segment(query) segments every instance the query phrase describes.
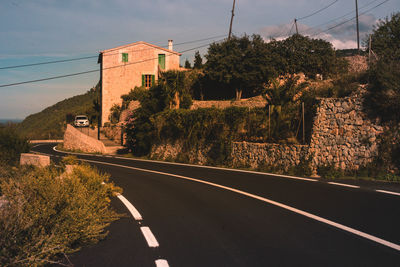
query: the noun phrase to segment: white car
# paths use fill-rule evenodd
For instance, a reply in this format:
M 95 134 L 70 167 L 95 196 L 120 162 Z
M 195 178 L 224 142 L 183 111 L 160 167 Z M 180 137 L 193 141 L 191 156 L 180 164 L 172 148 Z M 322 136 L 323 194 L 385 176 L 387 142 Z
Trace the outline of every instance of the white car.
M 75 119 L 74 123 L 75 127 L 88 127 L 89 125 L 89 121 L 87 116 L 85 115 L 79 115 L 75 117 Z

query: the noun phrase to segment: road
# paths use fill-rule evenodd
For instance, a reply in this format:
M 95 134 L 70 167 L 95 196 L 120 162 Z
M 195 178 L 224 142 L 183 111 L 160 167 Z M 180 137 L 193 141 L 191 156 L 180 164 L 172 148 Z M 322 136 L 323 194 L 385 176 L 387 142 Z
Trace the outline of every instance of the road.
M 120 199 L 114 199 L 112 204 L 115 209 L 129 215 L 110 225 L 110 235 L 104 240 L 71 256 L 71 261 L 77 266 L 220 266 L 400 266 L 400 195 L 378 192 L 367 188 L 351 187 L 332 184 L 311 179 L 307 180 L 249 172 L 131 159 L 83 155 L 78 157 L 96 166 L 100 170 L 111 174 L 111 179 L 124 190 L 122 195 L 140 215 L 136 214 L 136 219 Z M 54 151 L 50 143 L 35 146 L 33 151 L 59 156 L 65 154 Z

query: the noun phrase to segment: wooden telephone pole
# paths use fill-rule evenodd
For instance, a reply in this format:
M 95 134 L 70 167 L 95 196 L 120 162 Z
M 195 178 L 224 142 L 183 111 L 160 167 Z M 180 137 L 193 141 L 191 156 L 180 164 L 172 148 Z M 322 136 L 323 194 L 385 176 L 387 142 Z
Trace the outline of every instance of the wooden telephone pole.
M 232 32 L 232 28 L 234 13 L 235 5 L 235 1 L 237 0 L 234 0 L 233 3 L 232 13 L 231 16 L 230 25 L 228 37 L 228 40 L 230 40 Z
M 294 21 L 296 30 L 296 34 L 299 34 L 298 29 L 297 20 L 295 17 Z
M 357 48 L 358 52 L 360 50 L 359 35 L 359 25 L 358 10 L 358 2 L 359 1 L 355 0 L 356 8 L 356 19 L 357 35 Z

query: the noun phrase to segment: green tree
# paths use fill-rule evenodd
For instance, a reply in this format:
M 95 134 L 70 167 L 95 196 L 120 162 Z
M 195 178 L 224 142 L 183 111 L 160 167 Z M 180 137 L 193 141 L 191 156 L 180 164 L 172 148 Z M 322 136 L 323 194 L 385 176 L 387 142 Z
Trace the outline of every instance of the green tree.
M 191 65 L 188 59 L 185 60 L 184 68 L 189 69 L 191 69 Z
M 203 66 L 202 58 L 198 50 L 197 52 L 196 50 L 195 55 L 193 68 L 196 69 L 201 69 Z
M 379 58 L 385 58 L 385 60 L 400 60 L 400 12 L 393 14 L 389 19 L 388 17 L 384 20 L 380 20 L 374 28 L 371 38 L 371 46 L 373 51 L 377 54 Z
M 263 86 L 274 73 L 274 71 L 269 64 L 269 55 L 267 47 L 263 39 L 258 35 L 253 35 L 251 39 L 246 35 L 240 38 L 234 36 L 230 40 L 226 40 L 221 43 L 215 43 L 211 44 L 206 55 L 207 61 L 205 65 L 205 73 L 210 80 L 216 82 L 222 86 L 228 87 L 235 92 L 236 99 L 240 100 L 243 92 L 248 96 L 254 95 L 262 91 Z
M 23 153 L 29 152 L 31 147 L 27 138 L 20 136 L 12 126 L 8 126 L 0 128 L 0 163 L 5 163 L 10 165 L 14 165 L 19 162 L 20 154 Z
M 368 94 L 365 96 L 364 105 L 370 116 L 374 118 L 378 117 L 384 122 L 400 122 L 400 94 L 400 13 L 392 15 L 390 19 L 386 18 L 384 21 L 380 21 L 375 28 L 372 35 L 372 48 L 378 57 L 378 61 L 374 63 L 370 62 Z
M 271 51 L 272 58 L 271 63 L 280 74 L 289 73 L 297 73 L 302 72 L 311 77 L 315 77 L 316 74 L 321 74 L 325 77 L 345 70 L 344 60 L 337 58 L 331 43 L 321 39 L 313 39 L 297 34 L 296 34 L 282 41 L 278 41 L 274 40 L 267 45 Z

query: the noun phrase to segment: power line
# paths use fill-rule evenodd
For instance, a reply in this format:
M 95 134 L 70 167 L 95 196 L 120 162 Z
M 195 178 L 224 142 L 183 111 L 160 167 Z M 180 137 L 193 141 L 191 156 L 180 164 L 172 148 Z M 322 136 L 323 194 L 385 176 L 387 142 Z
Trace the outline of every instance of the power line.
M 335 0 L 335 1 L 324 7 L 308 15 L 304 16 L 300 18 L 297 18 L 297 20 L 302 20 L 310 17 L 319 13 L 324 10 L 328 8 L 337 2 L 339 1 L 337 0 Z
M 4 87 L 8 87 L 12 86 L 25 84 L 38 82 L 63 78 L 74 76 L 97 72 L 100 70 L 98 69 L 94 70 L 90 70 L 82 72 L 75 73 L 63 75 L 44 78 L 39 79 L 20 82 L 0 85 L 0 88 Z M 157 60 L 158 58 L 159 57 L 155 58 L 147 59 L 144 60 L 128 63 L 121 65 L 105 68 L 102 70 L 115 69 L 113 68 L 123 67 L 127 65 L 131 65 L 141 63 L 148 61 Z M 194 50 L 202 48 L 206 46 L 210 45 L 210 43 L 203 45 L 181 51 L 178 53 L 183 53 Z M 216 41 L 219 42 L 225 39 L 223 39 Z M 169 56 L 171 55 L 167 55 L 165 56 Z
M 309 32 L 314 29 L 316 29 L 320 27 L 328 24 L 332 22 L 334 22 L 338 20 L 354 13 L 355 11 L 355 9 L 352 10 L 352 11 L 345 14 L 339 17 L 337 17 L 321 24 L 319 24 L 313 27 L 306 30 L 308 32 Z M 375 2 L 380 1 L 378 0 L 374 0 L 366 4 L 359 8 L 360 10 L 363 9 L 368 6 Z
M 321 33 L 325 33 L 344 24 L 353 20 L 357 17 L 355 16 L 351 18 L 342 22 L 327 29 L 316 33 L 309 36 L 312 37 L 318 35 Z M 372 10 L 380 6 L 389 1 L 390 0 L 386 0 L 373 7 L 359 14 L 359 16 L 363 15 Z
M 20 65 L 8 66 L 4 67 L 0 67 L 0 70 L 9 69 L 19 68 L 26 67 L 42 65 L 58 63 L 62 63 L 66 62 L 82 60 L 94 58 L 96 58 L 99 56 L 89 56 L 85 57 L 75 58 L 70 59 L 60 60 L 43 62 L 26 64 Z
M 4 67 L 0 67 L 0 70 L 11 69 L 27 67 L 43 65 L 61 63 L 90 59 L 94 58 L 98 58 L 98 55 L 94 55 L 92 56 L 80 57 L 76 58 L 61 60 L 49 61 L 43 62 L 33 63 L 18 65 L 8 66 Z M 193 43 L 209 40 L 219 38 L 226 36 L 226 34 L 224 35 L 220 35 L 206 38 L 202 39 L 199 39 L 191 41 L 183 42 L 175 44 L 176 46 Z M 132 51 L 132 52 L 136 52 L 153 49 L 154 48 L 147 48 L 145 49 L 141 49 Z M 125 47 L 129 47 L 133 46 L 138 45 L 137 43 L 133 43 L 133 44 L 128 45 Z M 109 56 L 114 55 L 119 53 L 114 53 L 112 54 L 108 54 L 105 56 Z M 163 46 L 159 46 L 167 49 L 168 45 L 167 45 Z M 116 50 L 118 49 L 113 49 Z M 114 50 L 109 50 L 112 51 Z

